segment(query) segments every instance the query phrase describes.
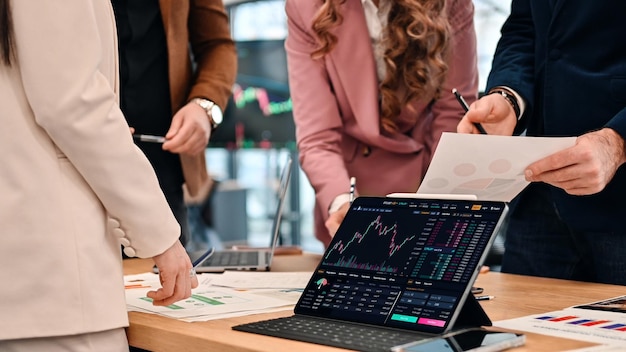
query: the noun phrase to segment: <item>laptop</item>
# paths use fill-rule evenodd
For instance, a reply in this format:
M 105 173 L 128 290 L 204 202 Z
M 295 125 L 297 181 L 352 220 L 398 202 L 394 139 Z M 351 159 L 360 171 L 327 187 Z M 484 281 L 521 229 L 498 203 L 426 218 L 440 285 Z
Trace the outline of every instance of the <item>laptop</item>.
M 389 351 L 393 346 L 446 333 L 454 329 L 491 325 L 491 322 L 471 293 L 471 289 L 508 209 L 506 202 L 470 200 L 373 197 L 360 197 L 355 199 L 333 239 L 327 248 L 296 305 L 292 316 L 233 326 L 234 330 L 254 333 L 361 351 Z
M 252 249 L 232 249 L 216 250 L 212 255 L 196 268 L 196 273 L 209 273 L 222 272 L 226 270 L 252 270 L 269 271 L 275 250 L 279 242 L 281 220 L 287 191 L 291 176 L 293 160 L 290 156 L 285 163 L 281 171 L 279 185 L 277 192 L 277 204 L 271 228 L 271 240 L 268 238 L 269 247 Z M 192 263 L 204 253 L 203 251 L 189 253 Z

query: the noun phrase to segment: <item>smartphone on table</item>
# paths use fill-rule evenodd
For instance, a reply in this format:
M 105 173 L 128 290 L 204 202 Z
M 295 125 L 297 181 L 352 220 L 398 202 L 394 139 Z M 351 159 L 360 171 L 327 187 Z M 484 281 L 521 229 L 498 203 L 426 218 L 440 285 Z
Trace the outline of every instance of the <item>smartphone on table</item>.
M 393 347 L 391 352 L 493 352 L 502 351 L 507 349 L 524 345 L 525 341 L 525 335 L 519 333 L 489 330 L 481 328 L 471 328 L 452 332 L 438 337 L 421 340 Z

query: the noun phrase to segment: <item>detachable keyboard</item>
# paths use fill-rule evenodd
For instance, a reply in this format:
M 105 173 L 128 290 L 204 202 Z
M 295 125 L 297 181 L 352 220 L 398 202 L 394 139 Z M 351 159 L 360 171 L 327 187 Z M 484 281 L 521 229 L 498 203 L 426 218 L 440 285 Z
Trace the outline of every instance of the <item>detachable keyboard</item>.
M 267 320 L 234 326 L 234 330 L 247 332 L 283 338 L 330 346 L 366 352 L 389 352 L 391 347 L 422 339 L 428 338 L 433 336 L 413 332 L 367 326 L 359 324 L 300 316 L 287 317 Z

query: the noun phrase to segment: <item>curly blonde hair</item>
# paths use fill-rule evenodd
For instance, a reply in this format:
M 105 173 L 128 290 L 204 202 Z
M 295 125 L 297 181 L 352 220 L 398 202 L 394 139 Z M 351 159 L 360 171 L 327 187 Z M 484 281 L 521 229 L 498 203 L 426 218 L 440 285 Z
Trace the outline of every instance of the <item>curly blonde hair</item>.
M 391 0 L 388 22 L 382 39 L 385 44 L 384 59 L 387 73 L 380 85 L 381 99 L 381 127 L 388 132 L 394 132 L 398 130 L 396 121 L 403 107 L 412 102 L 428 96 L 439 98 L 442 83 L 448 70 L 446 59 L 449 47 L 450 30 L 445 10 L 445 0 Z M 322 0 L 323 3 L 313 21 L 312 28 L 318 40 L 318 48 L 310 54 L 313 59 L 320 59 L 330 52 L 337 44 L 338 39 L 332 32 L 333 28 L 342 24 L 343 18 L 338 8 L 347 0 Z M 400 87 L 404 88 L 403 93 L 399 95 Z

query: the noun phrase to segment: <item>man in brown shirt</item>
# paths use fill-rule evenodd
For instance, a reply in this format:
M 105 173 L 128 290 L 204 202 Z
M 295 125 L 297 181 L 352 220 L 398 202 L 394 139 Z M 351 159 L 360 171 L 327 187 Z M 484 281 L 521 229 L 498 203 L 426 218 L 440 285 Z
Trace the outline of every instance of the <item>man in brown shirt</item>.
M 193 196 L 206 189 L 209 182 L 204 152 L 212 131 L 221 121 L 221 112 L 225 109 L 236 75 L 236 49 L 230 34 L 229 22 L 222 0 L 112 0 L 116 18 L 119 39 L 121 106 L 130 127 L 134 130 L 136 143 L 146 154 L 157 174 L 162 189 L 181 227 L 181 241 L 184 245 L 190 238 L 182 185 Z M 165 136 L 165 142 L 146 141 L 138 135 Z

